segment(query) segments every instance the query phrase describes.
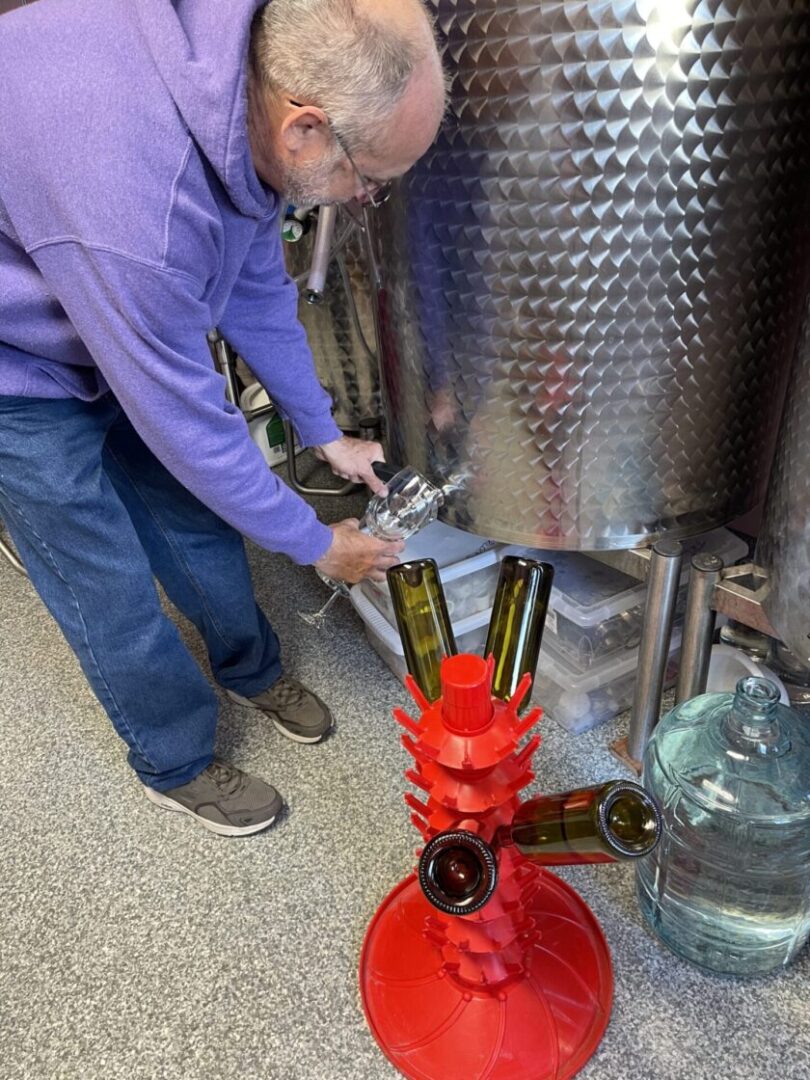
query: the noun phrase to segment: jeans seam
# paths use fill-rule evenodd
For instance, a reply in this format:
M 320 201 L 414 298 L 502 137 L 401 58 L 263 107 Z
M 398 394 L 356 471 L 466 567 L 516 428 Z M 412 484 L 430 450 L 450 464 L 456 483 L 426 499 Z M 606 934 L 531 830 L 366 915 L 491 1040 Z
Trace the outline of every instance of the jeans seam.
M 48 544 L 39 534 L 26 514 L 6 492 L 5 497 L 11 507 L 39 544 L 46 558 L 50 563 L 54 571 L 67 590 L 78 616 L 87 652 L 95 668 L 96 674 L 107 692 L 121 726 L 125 729 L 138 753 L 149 766 L 157 771 L 157 767 L 147 754 L 128 721 L 116 698 L 108 681 L 104 675 L 96 655 L 90 642 L 87 626 L 79 600 L 72 586 L 62 572 L 56 559 Z
M 207 601 L 205 593 L 169 532 L 165 528 L 149 502 L 142 492 L 139 483 L 107 444 L 106 450 L 130 482 L 135 493 L 139 498 L 165 540 L 185 576 L 200 599 L 204 611 L 221 641 L 229 650 L 236 650 L 239 646 L 227 639 Z

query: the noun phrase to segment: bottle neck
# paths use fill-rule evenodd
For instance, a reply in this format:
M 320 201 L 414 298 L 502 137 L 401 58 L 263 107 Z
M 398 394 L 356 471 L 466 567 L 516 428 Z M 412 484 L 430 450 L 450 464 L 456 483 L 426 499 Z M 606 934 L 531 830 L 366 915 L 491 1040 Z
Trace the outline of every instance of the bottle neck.
M 733 702 L 725 718 L 724 731 L 728 739 L 735 747 L 748 755 L 771 756 L 782 756 L 791 746 L 783 731 L 779 719 L 779 694 L 774 684 L 765 679 L 752 677 L 739 680 Z

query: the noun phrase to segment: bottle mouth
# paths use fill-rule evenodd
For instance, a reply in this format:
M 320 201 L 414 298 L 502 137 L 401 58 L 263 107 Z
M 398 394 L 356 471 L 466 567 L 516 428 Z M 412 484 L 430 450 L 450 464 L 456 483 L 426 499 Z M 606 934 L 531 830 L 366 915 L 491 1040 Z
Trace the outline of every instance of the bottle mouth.
M 790 749 L 791 743 L 781 725 L 779 717 L 780 693 L 776 685 L 767 678 L 748 676 L 739 680 L 731 707 L 726 714 L 724 729 L 726 736 L 732 741 L 736 748 L 745 754 L 760 757 L 780 757 Z
M 619 780 L 599 806 L 598 817 L 598 827 L 603 837 L 611 847 L 626 858 L 639 858 L 650 854 L 660 841 L 662 830 L 661 812 L 654 798 L 637 784 Z
M 472 914 L 481 909 L 490 899 L 497 885 L 497 862 L 492 848 L 477 835 L 463 830 L 440 833 L 427 844 L 420 859 L 418 873 L 421 888 L 431 904 L 446 914 L 461 916 Z
M 755 676 L 747 676 L 740 679 L 736 687 L 736 692 L 749 704 L 761 709 L 766 709 L 780 703 L 781 697 L 778 689 L 774 683 L 768 679 Z

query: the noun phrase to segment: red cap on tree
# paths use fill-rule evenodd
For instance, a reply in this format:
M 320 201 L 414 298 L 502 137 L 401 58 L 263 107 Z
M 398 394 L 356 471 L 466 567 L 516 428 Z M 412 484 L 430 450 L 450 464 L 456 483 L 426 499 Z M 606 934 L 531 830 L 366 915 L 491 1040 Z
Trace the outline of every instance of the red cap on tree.
M 479 656 L 460 654 L 443 659 L 441 667 L 441 675 L 443 698 L 442 716 L 446 727 L 458 733 L 471 733 L 483 730 L 490 724 L 494 713 L 494 709 L 491 695 L 490 674 L 487 663 Z

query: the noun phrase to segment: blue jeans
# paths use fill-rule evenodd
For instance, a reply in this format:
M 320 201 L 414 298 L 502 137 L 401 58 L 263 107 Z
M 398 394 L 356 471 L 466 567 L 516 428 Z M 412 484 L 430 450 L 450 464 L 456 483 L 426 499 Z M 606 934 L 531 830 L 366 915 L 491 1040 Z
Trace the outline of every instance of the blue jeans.
M 218 709 L 217 696 L 161 607 L 154 579 L 159 579 L 172 603 L 197 627 L 205 642 L 215 678 L 220 685 L 250 698 L 269 688 L 281 674 L 279 642 L 256 602 L 241 536 L 182 487 L 145 446 L 111 394 L 93 403 L 0 396 L 0 513 L 34 585 L 72 647 L 94 691 L 129 750 L 129 761 L 143 783 L 162 791 L 188 782 L 212 761 Z

